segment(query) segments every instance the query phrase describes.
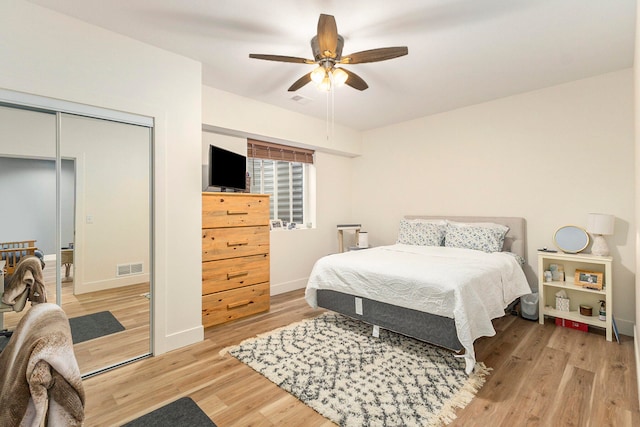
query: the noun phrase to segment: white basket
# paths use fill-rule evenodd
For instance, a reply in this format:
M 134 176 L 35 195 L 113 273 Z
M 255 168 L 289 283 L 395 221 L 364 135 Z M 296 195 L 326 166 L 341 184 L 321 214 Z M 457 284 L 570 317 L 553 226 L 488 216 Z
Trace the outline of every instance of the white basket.
M 569 307 L 570 299 L 568 298 L 560 297 L 556 296 L 556 310 L 561 311 L 570 311 Z

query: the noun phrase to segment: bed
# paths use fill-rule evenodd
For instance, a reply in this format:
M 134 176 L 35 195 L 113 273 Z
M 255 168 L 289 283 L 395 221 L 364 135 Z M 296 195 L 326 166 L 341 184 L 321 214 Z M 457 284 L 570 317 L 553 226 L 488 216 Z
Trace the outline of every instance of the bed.
M 465 357 L 467 373 L 471 373 L 476 363 L 473 343 L 478 337 L 495 335 L 491 320 L 504 315 L 507 307 L 521 296 L 531 292 L 522 268 L 526 258 L 526 221 L 521 217 L 458 217 L 409 216 L 400 221 L 398 243 L 390 245 L 326 256 L 317 261 L 308 280 L 305 297 L 310 306 L 325 308 L 374 325 L 386 329 L 453 350 Z

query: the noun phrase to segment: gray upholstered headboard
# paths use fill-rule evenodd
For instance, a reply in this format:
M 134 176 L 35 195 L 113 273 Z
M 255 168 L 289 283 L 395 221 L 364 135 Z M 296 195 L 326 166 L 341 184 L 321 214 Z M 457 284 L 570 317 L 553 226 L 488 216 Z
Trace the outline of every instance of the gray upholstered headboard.
M 469 216 L 430 216 L 408 215 L 405 219 L 443 219 L 460 222 L 490 222 L 504 225 L 510 227 L 506 235 L 503 247 L 503 251 L 507 251 L 515 253 L 527 260 L 526 229 L 526 222 L 524 218 L 518 217 L 491 217 Z

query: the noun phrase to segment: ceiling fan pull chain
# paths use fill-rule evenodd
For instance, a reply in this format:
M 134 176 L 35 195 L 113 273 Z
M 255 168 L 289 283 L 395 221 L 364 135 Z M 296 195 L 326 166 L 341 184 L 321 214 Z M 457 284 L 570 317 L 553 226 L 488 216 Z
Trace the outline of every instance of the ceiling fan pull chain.
M 331 133 L 332 139 L 334 138 L 335 134 L 335 94 L 333 78 L 333 73 L 331 76 Z
M 326 92 L 326 137 L 328 142 L 330 139 L 330 134 L 329 115 L 329 92 Z

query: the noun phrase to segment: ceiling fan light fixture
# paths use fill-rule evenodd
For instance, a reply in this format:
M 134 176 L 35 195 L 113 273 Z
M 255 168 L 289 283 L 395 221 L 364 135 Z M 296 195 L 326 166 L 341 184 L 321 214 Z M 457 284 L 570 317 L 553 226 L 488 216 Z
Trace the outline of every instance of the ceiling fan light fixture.
M 326 72 L 325 68 L 321 65 L 314 69 L 310 74 L 311 80 L 319 86 L 326 77 Z
M 333 87 L 338 87 L 345 84 L 357 90 L 362 91 L 368 88 L 367 83 L 358 75 L 347 69 L 335 68 L 339 64 L 358 64 L 385 61 L 409 54 L 407 46 L 386 47 L 373 49 L 352 53 L 348 55 L 342 55 L 344 39 L 337 31 L 335 19 L 332 15 L 321 14 L 318 21 L 317 34 L 313 36 L 310 43 L 313 55 L 313 59 L 280 55 L 262 54 L 249 54 L 250 58 L 274 61 L 305 64 L 310 65 L 314 64 L 318 65 L 314 70 L 302 76 L 288 88 L 289 93 L 295 91 L 313 81 L 321 90 L 331 91 Z
M 333 82 L 336 87 L 340 87 L 344 85 L 347 80 L 349 76 L 348 75 L 345 71 L 340 68 L 334 68 L 332 72 Z
M 318 86 L 318 89 L 328 92 L 331 90 L 331 81 L 328 75 L 326 75 L 324 79 L 322 81 Z

